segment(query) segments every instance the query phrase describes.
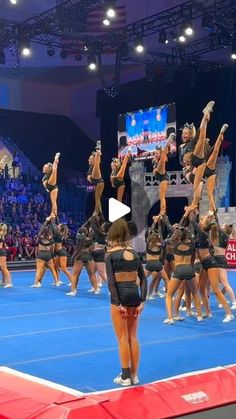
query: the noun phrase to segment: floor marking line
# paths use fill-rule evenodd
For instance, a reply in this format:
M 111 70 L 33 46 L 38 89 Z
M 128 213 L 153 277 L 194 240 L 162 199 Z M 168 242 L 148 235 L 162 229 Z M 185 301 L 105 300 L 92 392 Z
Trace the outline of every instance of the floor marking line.
M 17 337 L 30 336 L 36 334 L 51 333 L 63 331 L 80 329 L 84 329 L 92 327 L 98 327 L 111 326 L 111 323 L 109 322 L 103 322 L 105 323 L 87 324 L 88 325 L 73 326 L 61 328 L 53 329 L 48 329 L 31 332 L 20 333 L 18 334 L 6 335 L 0 336 L 0 340 L 3 339 L 8 339 Z
M 35 313 L 31 313 L 16 315 L 8 316 L 4 316 L 0 317 L 0 320 L 3 320 L 15 318 L 21 318 L 39 316 L 55 314 L 68 313 L 68 312 L 71 313 L 83 311 L 88 311 L 107 308 L 107 304 L 106 306 L 95 306 L 77 309 L 60 310 L 56 311 L 45 312 Z
M 68 354 L 59 355 L 55 356 L 39 358 L 24 361 L 20 361 L 13 363 L 6 364 L 6 366 L 10 366 L 9 367 L 13 366 L 30 364 L 36 362 L 48 361 L 57 359 L 61 359 L 77 357 L 99 353 L 116 351 L 119 349 L 116 347 L 107 347 L 109 348 L 104 348 L 93 350 L 74 353 Z M 227 330 L 219 332 L 214 332 L 202 334 L 198 334 L 190 336 L 179 338 L 167 339 L 147 342 L 141 343 L 140 344 L 141 347 L 145 346 L 149 346 L 155 344 L 171 343 L 172 342 L 181 341 L 199 338 L 200 337 L 205 337 L 217 335 L 221 335 L 227 333 L 227 334 L 236 332 L 236 328 L 231 330 Z

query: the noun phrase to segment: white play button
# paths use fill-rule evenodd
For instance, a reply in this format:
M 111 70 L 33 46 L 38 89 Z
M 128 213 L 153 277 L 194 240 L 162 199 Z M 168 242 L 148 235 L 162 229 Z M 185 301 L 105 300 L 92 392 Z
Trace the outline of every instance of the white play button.
M 131 211 L 130 207 L 127 206 L 117 200 L 113 198 L 110 198 L 109 201 L 109 221 L 112 222 L 113 222 L 131 212 Z

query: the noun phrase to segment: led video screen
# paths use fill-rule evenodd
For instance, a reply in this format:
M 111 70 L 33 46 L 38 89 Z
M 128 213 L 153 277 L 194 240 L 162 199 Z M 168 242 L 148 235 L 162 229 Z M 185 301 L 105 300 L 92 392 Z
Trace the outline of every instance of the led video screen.
M 134 160 L 141 160 L 152 159 L 156 149 L 165 147 L 168 138 L 171 133 L 176 133 L 176 107 L 174 103 L 170 104 L 164 105 L 122 114 L 118 115 L 118 157 L 122 159 L 128 151 L 130 151 Z M 172 136 L 170 156 L 176 155 L 176 145 L 175 136 Z

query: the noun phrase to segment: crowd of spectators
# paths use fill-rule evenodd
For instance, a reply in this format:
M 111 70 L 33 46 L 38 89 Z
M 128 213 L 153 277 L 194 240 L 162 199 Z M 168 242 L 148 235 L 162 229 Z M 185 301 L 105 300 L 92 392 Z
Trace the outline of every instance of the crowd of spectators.
M 50 205 L 48 200 L 48 196 L 43 189 L 40 181 L 32 183 L 24 183 L 23 178 L 12 178 L 7 180 L 2 177 L 0 181 L 0 222 L 7 224 L 8 228 L 6 239 L 6 247 L 8 255 L 8 260 L 34 259 L 37 255 L 37 235 L 42 224 L 50 213 Z M 73 246 L 76 232 L 79 224 L 81 224 L 83 218 L 81 214 L 70 211 L 59 212 L 59 221 L 67 224 L 70 232 L 70 234 L 66 244 L 69 254 L 73 254 Z

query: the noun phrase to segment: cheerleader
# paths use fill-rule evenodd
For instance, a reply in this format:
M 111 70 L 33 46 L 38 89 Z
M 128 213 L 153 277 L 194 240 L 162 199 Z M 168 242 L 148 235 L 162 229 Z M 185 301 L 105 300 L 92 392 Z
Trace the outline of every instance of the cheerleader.
M 52 274 L 56 286 L 60 286 L 60 283 L 58 279 L 57 274 L 54 263 L 54 246 L 55 240 L 54 242 L 55 231 L 54 224 L 50 221 L 46 221 L 41 227 L 38 236 L 38 247 L 36 263 L 36 272 L 35 281 L 33 285 L 30 286 L 33 288 L 40 288 L 42 280 L 47 268 L 49 268 Z
M 147 230 L 145 235 L 146 237 L 146 261 L 145 272 L 147 279 L 151 274 L 152 278 L 148 293 L 148 299 L 152 299 L 153 292 L 156 282 L 162 278 L 164 280 L 166 289 L 168 285 L 169 280 L 168 276 L 163 267 L 162 260 L 163 243 L 161 235 L 159 230 L 157 226 L 159 220 L 159 216 L 153 216 L 153 223 L 151 227 Z
M 67 277 L 71 284 L 72 284 L 73 280 L 73 277 L 67 267 L 68 255 L 66 248 L 64 247 L 64 243 L 68 237 L 69 233 L 69 230 L 66 224 L 59 224 L 59 225 L 55 227 L 55 234 L 54 238 L 55 246 L 55 264 L 57 272 L 58 274 L 58 270 L 61 270 Z M 58 277 L 58 282 L 62 283 L 59 279 Z
M 201 306 L 194 280 L 195 280 L 195 273 L 192 262 L 195 254 L 195 246 L 190 232 L 188 228 L 181 226 L 180 228 L 176 229 L 171 239 L 173 246 L 173 250 L 175 258 L 175 268 L 174 273 L 169 283 L 166 298 L 166 306 L 168 318 L 163 321 L 163 323 L 170 325 L 174 324 L 174 320 L 178 321 L 184 319 L 178 315 L 178 312 L 182 293 L 184 290 L 184 286 L 189 290 L 188 294 L 193 296 L 194 301 L 197 312 L 197 320 L 202 322 L 203 318 L 201 312 Z M 172 299 L 175 293 L 180 287 L 183 287 L 182 291 L 175 300 L 175 317 L 172 313 Z
M 122 162 L 118 159 L 117 158 L 113 158 L 111 165 L 111 170 L 112 170 L 110 178 L 111 183 L 112 187 L 116 189 L 117 193 L 117 197 L 116 197 L 119 202 L 122 202 L 125 190 L 125 180 L 124 180 L 127 167 L 127 165 L 131 157 L 131 153 L 129 150 L 128 152 L 125 156 Z
M 107 278 L 105 264 L 105 257 L 107 242 L 107 234 L 111 223 L 106 223 L 101 213 L 91 218 L 91 228 L 93 233 L 94 239 L 92 250 L 92 257 L 95 263 L 95 271 L 99 278 L 102 282 L 98 281 L 98 285 L 101 286 L 103 282 L 107 283 Z
M 156 180 L 159 181 L 159 187 L 160 209 L 160 214 L 161 216 L 165 215 L 166 211 L 166 195 L 168 187 L 169 182 L 169 178 L 166 172 L 166 163 L 168 160 L 168 154 L 170 150 L 170 146 L 168 142 L 167 145 L 162 149 L 158 148 L 155 152 L 155 155 L 153 161 L 153 173 L 155 177 Z
M 114 329 L 118 342 L 121 367 L 121 373 L 114 380 L 115 383 L 122 386 L 127 386 L 139 384 L 138 372 L 140 353 L 137 333 L 139 317 L 143 310 L 147 292 L 147 283 L 140 258 L 137 253 L 133 250 L 130 244 L 131 237 L 127 223 L 124 219 L 119 219 L 113 223 L 109 231 L 108 238 L 110 245 L 106 260 L 106 267 L 108 279 L 108 284 L 111 297 L 111 316 Z
M 200 273 L 199 286 L 200 291 L 202 300 L 205 307 L 207 317 L 212 317 L 209 304 L 207 285 L 209 279 L 209 281 L 212 289 L 218 300 L 219 304 L 222 304 L 225 311 L 226 315 L 222 322 L 226 323 L 232 321 L 234 317 L 226 300 L 219 287 L 219 267 L 217 262 L 214 258 L 211 253 L 211 246 L 208 234 L 207 233 L 210 227 L 209 216 L 202 216 L 200 219 L 199 224 L 196 220 L 196 213 L 192 212 L 190 214 L 190 220 L 195 232 L 195 246 L 197 250 L 198 255 L 202 265 L 202 269 Z
M 57 200 L 58 194 L 57 175 L 60 153 L 56 153 L 53 164 L 49 162 L 44 165 L 43 167 L 43 171 L 44 175 L 42 181 L 44 187 L 47 192 L 49 193 L 51 202 L 51 213 L 49 217 L 49 219 L 54 217 L 55 219 L 57 216 Z
M 84 266 L 91 282 L 92 288 L 88 292 L 94 293 L 95 295 L 100 294 L 100 289 L 98 288 L 96 275 L 95 274 L 95 263 L 92 257 L 92 246 L 94 242 L 89 233 L 89 227 L 90 219 L 83 226 L 79 228 L 76 237 L 76 244 L 73 256 L 72 255 L 73 263 L 73 267 L 72 272 L 73 280 L 71 286 L 71 291 L 65 295 L 71 296 L 75 296 L 77 292 L 77 288 L 81 272 Z
M 219 282 L 223 285 L 225 293 L 228 293 L 231 301 L 231 309 L 236 309 L 236 300 L 234 292 L 232 288 L 229 283 L 227 276 L 227 261 L 225 256 L 225 252 L 227 247 L 229 237 L 225 230 L 223 230 L 219 224 L 217 217 L 210 223 L 210 228 L 209 235 L 211 242 L 214 248 L 214 258 L 217 263 L 219 271 Z M 220 303 L 218 307 L 222 308 L 222 303 Z M 227 231 L 227 226 L 226 229 Z
M 7 232 L 7 225 L 2 223 L 0 225 L 0 268 L 2 272 L 3 277 L 2 280 L 2 284 L 4 288 L 9 288 L 13 287 L 13 286 L 10 273 L 7 266 L 7 252 L 5 246 L 5 239 Z
M 101 199 L 104 188 L 104 181 L 101 174 L 101 154 L 100 143 L 97 142 L 97 147 L 96 151 L 91 154 L 88 160 L 89 165 L 89 169 L 87 173 L 87 179 L 95 188 L 95 205 L 94 214 L 98 214 L 103 211 L 102 210 Z

